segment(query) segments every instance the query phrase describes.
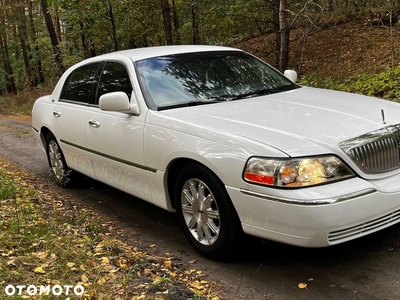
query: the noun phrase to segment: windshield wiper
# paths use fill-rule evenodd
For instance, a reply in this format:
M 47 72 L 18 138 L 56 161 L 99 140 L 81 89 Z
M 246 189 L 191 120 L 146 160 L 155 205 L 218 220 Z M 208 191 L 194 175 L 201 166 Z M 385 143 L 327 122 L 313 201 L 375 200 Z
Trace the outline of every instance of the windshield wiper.
M 221 102 L 213 99 L 215 98 L 213 98 L 209 100 L 195 100 L 187 102 L 169 105 L 163 106 L 158 107 L 157 110 L 160 111 L 164 110 L 177 108 L 186 107 L 196 106 L 206 104 L 216 103 Z
M 236 94 L 232 95 L 232 99 L 235 100 L 243 99 L 256 96 L 260 96 L 267 95 L 271 94 L 285 91 L 285 89 L 276 89 L 264 88 L 266 89 L 261 89 L 241 94 Z
M 278 88 L 265 88 L 256 90 L 241 94 L 236 94 L 232 95 L 232 100 L 236 100 L 248 98 L 256 96 L 260 96 L 272 94 L 286 91 L 298 88 L 301 86 L 287 85 L 289 86 L 282 86 Z

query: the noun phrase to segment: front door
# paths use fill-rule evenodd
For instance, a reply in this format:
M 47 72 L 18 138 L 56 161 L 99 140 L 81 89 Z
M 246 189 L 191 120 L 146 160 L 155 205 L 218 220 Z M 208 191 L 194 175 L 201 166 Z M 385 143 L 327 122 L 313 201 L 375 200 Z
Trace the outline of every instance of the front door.
M 88 112 L 85 127 L 85 135 L 87 148 L 89 149 L 96 178 L 101 181 L 122 190 L 146 200 L 151 201 L 149 186 L 146 175 L 146 168 L 144 163 L 143 142 L 144 120 L 144 115 L 135 116 L 124 113 L 102 111 L 97 107 L 91 107 Z M 100 76 L 97 94 L 97 99 L 103 94 L 116 91 L 122 91 L 128 94 L 129 99 L 133 90 L 129 75 L 126 67 L 123 63 L 117 62 L 106 62 Z

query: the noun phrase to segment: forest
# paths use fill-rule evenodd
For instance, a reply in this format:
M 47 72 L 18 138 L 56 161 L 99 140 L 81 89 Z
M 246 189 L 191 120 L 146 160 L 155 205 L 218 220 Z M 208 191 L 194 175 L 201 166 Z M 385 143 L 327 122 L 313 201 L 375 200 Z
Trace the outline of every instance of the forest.
M 293 44 L 305 43 L 310 35 L 324 27 L 360 15 L 372 25 L 389 27 L 387 38 L 392 40 L 396 39 L 400 4 L 400 0 L 200 0 L 0 0 L 0 37 L 1 41 L 0 74 L 0 95 L 9 94 L 16 94 L 21 91 L 52 85 L 69 66 L 83 59 L 109 52 L 132 48 L 166 45 L 193 44 L 203 44 L 233 46 L 246 44 L 246 41 L 265 35 L 273 36 L 266 45 L 261 45 L 261 56 L 274 58 L 267 62 L 282 70 L 291 67 L 302 69 L 289 63 Z M 392 42 L 392 61 L 394 56 L 394 42 Z M 297 30 L 297 36 L 292 35 L 293 30 Z

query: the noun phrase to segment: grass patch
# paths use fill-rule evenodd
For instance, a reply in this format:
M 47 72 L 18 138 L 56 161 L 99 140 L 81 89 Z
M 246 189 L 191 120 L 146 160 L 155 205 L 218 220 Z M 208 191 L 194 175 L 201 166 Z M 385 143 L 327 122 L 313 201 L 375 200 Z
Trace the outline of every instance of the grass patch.
M 138 249 L 119 240 L 114 224 L 107 222 L 90 210 L 75 205 L 59 192 L 51 193 L 51 189 L 60 189 L 55 186 L 45 186 L 36 178 L 11 164 L 0 157 L 0 299 L 55 299 L 51 289 L 64 286 L 62 297 L 73 299 L 183 299 L 221 299 L 218 295 L 210 291 L 217 288 L 215 283 L 207 282 L 202 272 L 195 269 L 185 270 L 183 262 L 169 254 L 160 257 Z M 71 287 L 67 296 L 65 286 L 82 287 L 82 296 L 76 297 Z M 20 290 L 14 290 L 14 295 L 7 296 L 13 291 L 10 286 L 25 286 Z M 43 289 L 42 296 L 38 294 L 42 287 L 49 287 L 50 291 L 48 296 Z M 32 294 L 36 288 L 37 294 Z
M 16 95 L 12 94 L 7 94 L 0 96 L 0 114 L 23 115 L 31 115 L 32 108 L 34 103 L 36 99 L 44 95 L 51 94 L 53 87 L 48 87 L 44 88 L 25 90 L 20 92 Z

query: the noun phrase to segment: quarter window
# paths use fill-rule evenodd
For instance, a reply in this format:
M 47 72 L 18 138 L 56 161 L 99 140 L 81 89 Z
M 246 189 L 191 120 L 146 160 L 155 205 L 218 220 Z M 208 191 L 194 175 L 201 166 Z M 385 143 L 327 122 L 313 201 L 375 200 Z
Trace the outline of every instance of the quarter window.
M 121 91 L 127 93 L 129 100 L 133 91 L 132 87 L 128 72 L 123 64 L 115 62 L 107 62 L 104 67 L 99 81 L 98 91 L 96 99 L 96 103 L 98 103 L 98 99 L 104 94 L 112 92 Z
M 91 64 L 85 65 L 74 70 L 66 81 L 61 96 L 62 100 L 74 101 L 83 103 L 87 104 L 92 102 L 91 97 L 94 87 L 96 83 L 96 74 L 100 63 L 93 63 Z

